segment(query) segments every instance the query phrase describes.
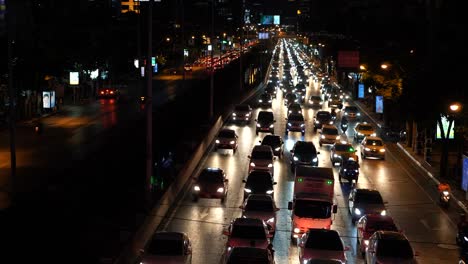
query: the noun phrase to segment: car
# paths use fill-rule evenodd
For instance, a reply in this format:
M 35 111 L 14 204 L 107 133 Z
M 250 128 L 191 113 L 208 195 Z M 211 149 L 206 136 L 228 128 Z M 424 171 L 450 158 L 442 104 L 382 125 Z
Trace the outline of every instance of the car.
M 184 66 L 184 70 L 188 72 L 191 72 L 193 69 L 192 65 L 188 63 L 187 62 Z
M 376 136 L 376 130 L 373 125 L 370 124 L 366 122 L 361 122 L 363 123 L 357 123 L 354 129 L 354 139 L 355 141 L 362 140 L 364 137 L 369 136 Z
M 379 191 L 375 189 L 361 188 L 355 188 L 351 190 L 348 198 L 349 206 L 349 212 L 351 215 L 353 225 L 360 217 L 361 217 L 365 214 L 378 214 L 383 216 L 387 215 L 387 211 L 385 207 L 385 204 Z
M 321 110 L 317 112 L 314 118 L 314 132 L 318 130 L 319 129 L 321 129 L 323 124 L 327 124 L 332 125 L 334 122 L 330 111 Z
M 284 142 L 282 138 L 278 135 L 273 135 L 275 134 L 271 135 L 267 135 L 260 141 L 258 142 L 262 145 L 267 145 L 271 147 L 274 155 L 281 159 L 283 157 L 284 153 Z
M 273 177 L 274 173 L 274 165 L 273 167 L 274 155 L 271 146 L 265 145 L 258 145 L 254 146 L 251 153 L 248 157 L 250 159 L 248 173 L 249 173 L 254 170 L 258 170 L 270 172 L 270 173 Z
M 374 232 L 379 230 L 388 231 L 399 231 L 392 217 L 387 215 L 388 216 L 383 216 L 376 214 L 366 214 L 359 219 L 356 224 L 357 228 L 357 238 L 358 252 L 360 252 L 363 258 L 365 255 L 365 251 L 369 243 L 369 239 Z
M 355 106 L 351 106 L 347 105 L 349 106 L 345 106 L 343 110 L 343 115 L 347 117 L 349 119 L 355 119 L 360 118 L 361 115 L 359 109 Z
M 341 99 L 339 98 L 333 98 L 329 100 L 328 105 L 331 109 L 335 109 L 340 110 L 343 108 L 343 103 Z
M 323 100 L 321 96 L 319 95 L 311 95 L 309 99 L 309 103 L 312 107 L 317 108 L 321 108 L 323 105 Z
M 255 248 L 268 249 L 272 248 L 270 239 L 272 236 L 269 232 L 268 228 L 266 224 L 263 220 L 256 218 L 244 218 L 240 217 L 234 219 L 229 225 L 227 229 L 223 231 L 223 234 L 227 236 L 226 248 L 226 252 L 229 253 L 233 248 L 238 247 L 251 247 Z
M 171 231 L 158 231 L 153 234 L 145 248 L 140 250 L 141 256 L 140 254 L 138 263 L 152 264 L 161 263 L 188 264 L 192 263 L 192 248 L 191 241 L 187 234 L 183 232 Z
M 235 153 L 236 153 L 238 146 L 238 136 L 234 130 L 225 128 L 219 131 L 216 138 L 215 143 L 215 152 L 219 149 L 232 149 L 234 154 Z
M 310 228 L 307 232 L 303 234 L 299 241 L 298 246 L 299 263 L 307 263 L 307 261 L 314 259 L 336 259 L 341 261 L 341 263 L 347 263 L 347 258 L 345 252 L 349 250 L 349 247 L 345 246 L 343 241 L 338 232 L 338 231 L 329 229 L 317 228 Z
M 293 91 L 296 95 L 298 100 L 298 102 L 304 102 L 305 100 L 306 92 L 306 88 L 305 84 L 301 83 L 297 83 L 293 90 Z
M 416 259 L 417 253 L 415 253 L 407 237 L 403 233 L 395 231 L 376 231 L 369 239 L 369 245 L 366 250 L 365 257 L 366 263 L 371 264 L 388 264 L 392 263 L 410 264 L 414 264 L 418 263 Z
M 355 155 L 356 151 L 351 143 L 348 142 L 344 140 L 342 141 L 336 141 L 333 145 L 330 150 L 330 160 L 332 164 L 332 166 L 338 166 L 342 164 L 343 158 L 356 157 L 358 157 Z M 359 161 L 358 158 L 357 161 Z
M 223 264 L 245 264 L 252 263 L 271 264 L 275 264 L 274 258 L 272 250 L 259 248 L 249 247 L 233 247 L 230 251 L 225 254 L 224 253 Z
M 315 146 L 312 141 L 296 141 L 296 142 L 290 152 L 291 153 L 290 166 L 291 171 L 294 172 L 297 165 L 303 165 L 318 166 L 319 163 L 318 158 L 319 151 L 317 151 Z
M 192 194 L 193 201 L 198 201 L 199 198 L 214 198 L 221 199 L 222 202 L 224 202 L 227 196 L 228 190 L 228 180 L 223 169 L 217 168 L 208 167 L 203 169 L 198 176 L 193 178 L 194 182 Z
M 291 115 L 290 113 L 286 119 L 285 117 L 286 123 L 285 133 L 287 136 L 290 131 L 295 132 L 301 132 L 301 135 L 304 136 L 305 134 L 305 120 L 303 115 L 301 114 L 295 114 L 291 113 Z
M 270 94 L 270 95 L 274 100 L 277 96 L 277 84 L 269 83 L 268 83 L 265 88 L 264 92 Z
M 339 180 L 341 183 L 343 177 L 345 179 L 349 182 L 347 183 L 352 183 L 353 181 L 357 183 L 359 178 L 359 170 L 360 166 L 357 160 L 351 156 L 351 157 L 344 158 L 340 165 L 340 167 L 338 171 Z
M 288 106 L 287 114 L 289 115 L 290 114 L 302 114 L 302 106 L 298 103 L 290 103 Z
M 274 118 L 274 113 L 271 111 L 259 111 L 258 114 L 257 118 L 254 120 L 257 122 L 256 127 L 256 134 L 257 136 L 259 132 L 265 132 L 269 133 L 274 134 L 274 124 L 276 121 Z
M 247 218 L 257 218 L 265 221 L 267 225 L 270 234 L 274 237 L 276 233 L 277 213 L 280 209 L 276 205 L 274 198 L 270 195 L 266 194 L 250 194 L 244 201 L 240 207 L 242 210 L 242 217 Z
M 259 96 L 258 103 L 259 107 L 266 107 L 271 108 L 272 106 L 272 98 L 270 94 L 268 93 L 263 93 Z
M 233 122 L 243 122 L 248 123 L 251 121 L 252 115 L 252 109 L 249 104 L 238 104 L 234 106 L 234 109 L 231 117 Z
M 243 180 L 243 183 L 245 183 L 244 190 L 244 200 L 251 194 L 265 194 L 269 195 L 274 196 L 274 186 L 278 183 L 274 182 L 272 174 L 266 171 L 253 170 L 249 174 L 246 179 Z
M 291 103 L 295 103 L 293 102 L 297 103 L 299 102 L 298 98 L 296 94 L 292 92 L 288 92 L 288 94 L 287 92 L 284 98 L 284 105 L 286 106 L 290 104 Z
M 373 136 L 367 136 L 361 141 L 360 146 L 360 150 L 362 160 L 363 159 L 372 158 L 370 157 L 385 160 L 385 151 L 386 153 L 384 141 L 379 137 Z
M 337 127 L 334 125 L 324 124 L 322 127 L 320 134 L 319 141 L 319 145 L 321 146 L 324 144 L 335 144 L 338 139 L 339 141 L 340 137 L 341 137 Z
M 120 95 L 120 90 L 114 87 L 101 87 L 103 88 L 99 88 L 97 93 L 97 97 L 101 99 L 107 98 L 114 99 L 118 99 Z

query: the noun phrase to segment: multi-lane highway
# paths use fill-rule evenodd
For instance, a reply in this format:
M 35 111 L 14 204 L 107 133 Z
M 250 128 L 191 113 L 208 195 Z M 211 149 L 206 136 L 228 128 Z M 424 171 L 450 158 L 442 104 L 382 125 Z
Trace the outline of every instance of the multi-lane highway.
M 442 210 L 427 191 L 427 182 L 421 181 L 421 173 L 402 157 L 402 153 L 394 143 L 386 142 L 386 160 L 360 160 L 361 172 L 357 188 L 377 188 L 384 198 L 389 213 L 394 219 L 399 227 L 409 239 L 418 256 L 419 263 L 456 263 L 458 256 L 457 248 L 454 244 L 456 226 L 446 212 Z M 229 194 L 224 204 L 218 199 L 201 199 L 197 202 L 192 201 L 189 188 L 163 226 L 159 226 L 161 230 L 186 232 L 192 240 L 193 254 L 193 263 L 219 263 L 225 248 L 226 238 L 222 233 L 230 221 L 241 215 L 240 206 L 242 202 L 244 185 L 242 181 L 247 175 L 249 161 L 248 157 L 254 145 L 260 141 L 265 134 L 255 135 L 255 120 L 246 125 L 224 124 L 229 128 L 234 129 L 239 136 L 239 148 L 235 154 L 228 154 L 211 151 L 202 162 L 198 168 L 217 167 L 224 169 L 229 180 Z M 306 123 L 306 132 L 304 137 L 300 132 L 291 132 L 285 136 L 286 116 L 286 108 L 280 91 L 278 96 L 274 101 L 271 109 L 275 115 L 275 133 L 283 137 L 285 144 L 285 156 L 281 159 L 276 159 L 274 163 L 274 178 L 278 183 L 275 187 L 275 202 L 280 209 L 278 213 L 277 234 L 273 240 L 276 263 L 299 263 L 297 246 L 291 242 L 291 225 L 290 212 L 287 208 L 287 202 L 292 200 L 293 174 L 289 169 L 290 150 L 297 140 L 313 141 L 319 151 L 319 167 L 332 167 L 330 160 L 330 144 L 319 147 L 318 138 L 319 133 L 313 131 L 313 118 L 318 109 L 314 109 L 305 104 L 303 106 Z M 365 263 L 357 251 L 356 236 L 356 227 L 352 224 L 348 209 L 348 195 L 352 187 L 346 182 L 339 184 L 337 173 L 338 169 L 334 167 L 335 179 L 335 198 L 338 205 L 338 211 L 334 218 L 332 229 L 338 230 L 346 245 L 350 248 L 346 253 L 349 263 Z M 310 78 L 308 82 L 307 98 L 312 94 L 320 94 L 319 85 Z M 351 121 L 349 131 L 341 136 L 343 140 L 349 139 L 359 152 L 359 145 L 352 140 L 355 121 Z M 259 109 L 254 107 L 253 116 L 256 117 Z M 364 114 L 361 120 L 371 122 Z M 248 102 L 255 107 L 255 98 Z M 346 101 L 345 105 L 354 103 Z M 328 109 L 325 103 L 323 109 Z

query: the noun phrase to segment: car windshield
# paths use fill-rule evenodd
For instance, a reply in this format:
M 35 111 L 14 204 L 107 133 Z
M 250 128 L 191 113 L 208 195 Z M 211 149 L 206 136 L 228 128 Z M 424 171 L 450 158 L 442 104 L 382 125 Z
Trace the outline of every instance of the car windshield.
M 347 145 L 337 144 L 339 145 L 335 145 L 335 150 L 337 151 L 341 151 L 339 152 L 343 151 L 350 152 L 354 151 L 354 149 L 351 145 Z
M 322 134 L 323 132 L 323 134 L 332 135 L 338 135 L 339 133 L 337 129 L 335 128 L 323 128 Z
M 380 140 L 378 140 L 368 139 L 366 143 L 366 145 L 379 146 L 383 146 L 383 142 Z
M 233 225 L 231 236 L 232 238 L 253 239 L 267 239 L 265 231 L 262 226 L 256 226 L 258 225 L 253 226 L 243 225 Z
M 280 145 L 281 141 L 280 137 L 274 136 L 265 136 L 262 141 L 262 145 L 266 145 L 275 146 Z
M 274 207 L 272 202 L 267 200 L 261 200 L 249 199 L 245 207 L 245 210 L 248 211 L 255 211 L 272 212 L 274 211 Z
M 201 173 L 198 179 L 201 182 L 221 183 L 223 182 L 223 177 L 218 173 L 208 172 L 204 172 L 202 173 Z
M 270 112 L 259 112 L 257 120 L 268 121 L 273 121 L 273 114 Z
M 317 96 L 313 96 L 312 95 L 311 100 L 321 101 L 321 97 Z
M 371 131 L 374 130 L 372 126 L 368 125 L 359 125 L 359 130 Z
M 294 147 L 294 152 L 297 153 L 316 153 L 316 150 L 314 145 L 310 143 L 308 144 L 296 144 L 295 149 Z
M 271 263 L 269 260 L 267 251 L 265 249 L 264 251 L 246 252 L 242 252 L 236 253 L 238 252 L 232 252 L 228 259 L 227 264 L 267 264 Z M 240 248 L 238 248 L 233 249 L 236 250 Z
M 218 137 L 225 138 L 234 138 L 235 136 L 235 131 L 231 130 L 221 130 L 218 135 Z
M 411 258 L 413 257 L 413 253 L 412 248 L 408 241 L 403 239 L 399 240 L 393 239 L 381 239 L 378 243 L 376 254 L 377 256 L 381 257 L 404 258 Z
M 184 255 L 183 254 L 183 248 L 184 248 L 182 240 L 168 239 L 153 239 L 148 247 L 146 251 L 147 252 L 153 255 L 174 256 Z
M 294 94 L 289 93 L 289 94 L 286 95 L 286 99 L 291 100 L 296 99 L 296 95 Z
M 288 117 L 288 121 L 304 121 L 304 117 L 301 115 L 289 115 Z
M 345 108 L 345 111 L 348 112 L 357 112 L 358 111 L 357 107 L 349 107 L 349 106 Z
M 322 119 L 331 118 L 331 113 L 329 112 L 318 112 L 317 114 L 317 118 Z
M 383 204 L 383 202 L 382 198 L 380 194 L 376 192 L 357 192 L 356 195 L 355 201 L 358 202 L 362 203 L 379 204 Z
M 296 200 L 295 204 L 295 208 L 294 212 L 296 216 L 301 217 L 313 218 L 324 219 L 331 217 L 331 204 L 327 202 L 311 202 L 307 200 Z
M 267 159 L 269 160 L 273 158 L 272 153 L 268 151 L 253 151 L 251 155 L 251 159 Z
M 386 221 L 376 221 L 366 225 L 366 231 L 368 232 L 372 232 L 380 230 L 391 231 L 398 231 L 394 223 Z
M 339 236 L 336 232 L 323 232 L 321 231 L 317 232 L 313 232 L 311 231 L 306 242 L 305 247 L 308 248 L 323 250 L 344 251 L 344 249 L 343 245 Z
M 235 111 L 250 111 L 250 109 L 248 105 L 238 105 L 235 107 Z

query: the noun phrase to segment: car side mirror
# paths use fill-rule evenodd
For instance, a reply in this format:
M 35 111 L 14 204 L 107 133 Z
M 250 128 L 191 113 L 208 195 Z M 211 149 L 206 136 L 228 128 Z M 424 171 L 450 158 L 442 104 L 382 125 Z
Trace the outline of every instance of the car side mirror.
M 293 208 L 293 203 L 292 202 L 288 202 L 288 210 L 292 210 Z
M 350 247 L 349 246 L 345 246 L 344 249 L 344 251 L 349 251 L 350 249 Z
M 228 179 L 224 179 L 224 182 L 228 182 L 229 180 Z
M 419 251 L 416 251 L 414 254 L 414 256 L 419 256 L 420 255 Z
M 244 206 L 242 205 L 238 207 L 241 209 L 244 209 Z
M 278 182 L 273 182 L 273 185 L 276 185 L 277 183 Z
M 254 121 L 259 121 L 256 119 L 254 119 Z
M 243 183 L 246 183 L 246 180 L 242 180 Z
M 262 143 L 262 141 L 260 140 L 257 142 Z
M 337 210 L 338 208 L 336 204 L 334 205 L 333 206 L 333 213 L 337 213 Z
M 246 156 L 250 159 L 251 157 L 251 155 Z
M 319 152 L 318 150 L 317 155 L 320 154 L 320 150 Z
M 286 121 L 289 119 L 285 118 L 285 122 Z
M 229 236 L 230 234 L 231 233 L 227 230 L 223 230 L 223 235 Z
M 279 211 L 281 209 L 279 208 L 275 208 L 275 211 Z

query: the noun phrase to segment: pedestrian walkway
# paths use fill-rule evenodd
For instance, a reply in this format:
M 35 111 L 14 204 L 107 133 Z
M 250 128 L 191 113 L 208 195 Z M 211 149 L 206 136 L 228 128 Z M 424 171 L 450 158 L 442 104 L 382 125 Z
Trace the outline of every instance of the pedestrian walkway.
M 424 155 L 416 153 L 412 148 L 401 142 L 396 142 L 397 146 L 433 181 L 435 185 L 439 184 L 442 181 L 450 184 L 451 188 L 451 197 L 453 201 L 457 203 L 460 208 L 466 213 L 468 213 L 468 203 L 465 192 L 460 187 L 460 183 L 456 181 L 453 177 L 441 180 L 439 168 L 440 168 L 440 159 L 433 159 L 429 162 L 425 160 Z M 384 128 L 384 124 L 380 117 L 380 114 L 374 112 L 370 107 L 365 104 L 358 101 L 355 101 L 356 106 L 371 119 L 372 122 L 376 124 L 380 128 Z M 440 153 L 434 153 L 433 151 L 433 156 L 439 156 Z

